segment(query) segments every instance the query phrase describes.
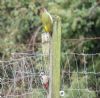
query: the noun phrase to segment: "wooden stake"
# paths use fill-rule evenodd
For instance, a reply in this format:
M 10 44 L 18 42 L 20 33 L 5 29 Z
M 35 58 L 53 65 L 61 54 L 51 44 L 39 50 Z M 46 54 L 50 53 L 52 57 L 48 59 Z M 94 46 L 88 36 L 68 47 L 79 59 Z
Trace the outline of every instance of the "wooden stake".
M 52 90 L 51 94 L 52 92 L 52 97 L 50 98 L 60 98 L 60 63 L 61 59 L 60 61 L 61 55 L 60 56 L 61 48 L 61 21 L 59 17 L 56 17 L 55 22 L 54 20 L 53 32 L 52 47 Z

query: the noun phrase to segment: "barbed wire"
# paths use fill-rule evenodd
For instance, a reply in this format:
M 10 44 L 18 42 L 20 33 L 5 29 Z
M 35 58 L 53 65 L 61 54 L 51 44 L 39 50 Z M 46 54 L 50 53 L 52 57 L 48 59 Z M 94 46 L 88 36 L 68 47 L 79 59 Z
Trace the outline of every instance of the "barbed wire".
M 94 40 L 100 40 L 100 37 L 81 37 L 83 38 L 79 37 L 81 38 L 67 38 L 64 40 L 69 41 L 81 41 Z
M 64 39 L 64 40 L 66 40 L 66 41 L 87 41 L 87 40 L 100 40 L 100 37 L 82 37 L 82 38 L 66 38 L 66 39 Z M 17 47 L 17 46 L 23 46 L 24 45 L 25 46 L 33 45 L 33 44 L 22 43 L 22 44 L 15 44 L 15 45 L 7 44 L 7 47 L 10 45 L 11 46 Z M 41 42 L 36 42 L 34 43 L 34 46 L 38 46 L 44 44 L 44 43 Z M 5 46 L 6 47 L 6 45 L 3 44 L 0 44 L 0 46 Z M 63 39 L 62 40 L 63 40 Z

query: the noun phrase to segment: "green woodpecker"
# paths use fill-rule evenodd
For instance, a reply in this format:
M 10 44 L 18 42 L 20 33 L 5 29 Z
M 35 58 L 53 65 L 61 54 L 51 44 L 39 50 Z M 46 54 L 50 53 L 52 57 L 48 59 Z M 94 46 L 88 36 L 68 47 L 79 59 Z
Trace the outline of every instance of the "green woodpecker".
M 51 35 L 52 35 L 53 21 L 52 16 L 51 16 L 49 12 L 48 14 L 48 12 L 45 8 L 41 8 L 39 9 L 39 13 L 41 20 L 41 21 L 43 25 L 45 32 L 49 32 L 50 34 Z

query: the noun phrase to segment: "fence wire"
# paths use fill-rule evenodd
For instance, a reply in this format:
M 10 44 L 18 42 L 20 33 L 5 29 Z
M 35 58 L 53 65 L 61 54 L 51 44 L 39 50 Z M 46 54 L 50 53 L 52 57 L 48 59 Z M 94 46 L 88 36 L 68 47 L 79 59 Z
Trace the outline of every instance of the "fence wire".
M 96 38 L 86 38 L 86 40 L 74 39 L 68 39 L 67 45 L 66 46 L 66 50 L 61 49 L 63 50 L 61 51 L 68 51 L 60 54 L 62 54 L 61 61 L 61 91 L 63 91 L 63 93 L 61 93 L 62 98 L 100 98 L 100 67 L 99 69 L 100 63 L 100 52 L 91 54 L 81 52 L 81 50 L 83 50 L 82 45 L 89 42 L 90 40 L 94 40 Z M 47 76 L 48 75 L 51 70 L 49 70 L 48 66 L 50 63 L 50 56 L 46 57 L 46 54 L 38 53 L 27 53 L 23 52 L 25 53 L 18 53 L 12 54 L 12 58 L 8 61 L 0 61 L 0 97 L 3 98 L 47 98 L 47 93 L 48 93 L 44 88 L 41 82 L 40 74 L 43 70 Z M 79 52 L 81 53 L 77 53 L 77 49 L 79 49 L 80 51 Z M 75 40 L 74 44 L 73 41 L 73 40 Z M 80 50 L 80 46 L 82 49 Z M 71 48 L 73 49 L 68 49 Z M 70 43 L 71 41 L 71 45 Z
M 63 63 L 64 63 L 64 67 L 62 63 L 62 67 L 61 72 L 62 72 L 61 81 L 61 90 L 65 91 L 65 93 L 64 98 L 100 98 L 100 71 L 99 64 L 100 66 L 100 61 L 97 60 L 100 60 L 100 53 L 91 54 L 79 53 L 63 53 L 64 57 L 64 59 L 65 59 Z
M 46 62 L 43 62 L 43 56 L 45 55 L 41 54 L 28 54 L 22 53 L 18 53 L 12 57 L 11 60 L 7 61 L 0 61 L 0 97 L 3 98 L 47 98 L 47 92 L 45 88 L 44 90 L 43 84 L 42 86 L 40 74 L 42 71 L 45 72 L 46 75 L 48 75 L 48 69 L 45 69 Z

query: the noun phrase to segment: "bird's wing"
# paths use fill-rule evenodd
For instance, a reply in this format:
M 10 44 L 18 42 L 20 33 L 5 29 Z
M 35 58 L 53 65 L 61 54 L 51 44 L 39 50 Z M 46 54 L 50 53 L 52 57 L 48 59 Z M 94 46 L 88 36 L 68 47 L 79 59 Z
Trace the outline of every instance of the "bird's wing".
M 53 23 L 53 20 L 50 14 L 48 12 L 45 14 L 46 13 L 42 14 L 42 18 L 41 19 L 44 25 L 45 24 L 51 23 L 49 24 Z

